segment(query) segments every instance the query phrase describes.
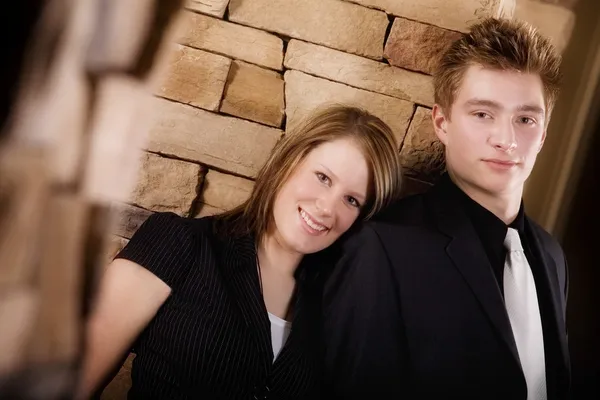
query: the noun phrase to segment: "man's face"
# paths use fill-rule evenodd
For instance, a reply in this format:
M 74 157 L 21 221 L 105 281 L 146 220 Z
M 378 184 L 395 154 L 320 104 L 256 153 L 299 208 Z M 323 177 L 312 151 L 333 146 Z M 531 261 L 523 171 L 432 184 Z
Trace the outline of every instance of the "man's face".
M 496 196 L 516 194 L 521 195 L 524 183 L 529 176 L 546 135 L 546 113 L 542 82 L 538 75 L 470 66 L 467 70 L 452 105 L 450 118 L 443 114 L 445 110 L 436 105 L 433 110 L 433 120 L 437 136 L 445 146 L 447 169 L 460 187 Z

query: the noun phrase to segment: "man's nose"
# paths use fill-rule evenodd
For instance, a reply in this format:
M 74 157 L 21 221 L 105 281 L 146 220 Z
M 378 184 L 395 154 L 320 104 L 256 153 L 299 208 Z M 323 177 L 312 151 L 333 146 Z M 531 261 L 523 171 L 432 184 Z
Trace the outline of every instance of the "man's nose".
M 495 149 L 508 153 L 512 151 L 517 148 L 516 134 L 514 125 L 511 120 L 500 122 L 494 131 L 490 138 L 490 142 Z

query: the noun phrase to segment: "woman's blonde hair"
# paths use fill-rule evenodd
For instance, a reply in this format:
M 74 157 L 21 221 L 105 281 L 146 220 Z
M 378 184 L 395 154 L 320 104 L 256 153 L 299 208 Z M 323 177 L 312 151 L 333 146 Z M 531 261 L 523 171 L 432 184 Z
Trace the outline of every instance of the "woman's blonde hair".
M 370 171 L 370 184 L 366 203 L 361 211 L 361 218 L 368 219 L 395 199 L 400 191 L 401 175 L 398 151 L 399 147 L 391 128 L 377 117 L 359 108 L 344 106 L 330 106 L 320 110 L 295 130 L 287 134 L 277 143 L 266 162 L 257 175 L 253 191 L 247 200 L 239 206 L 215 217 L 217 222 L 222 222 L 227 234 L 234 235 L 253 235 L 261 238 L 271 226 L 273 217 L 273 206 L 279 191 L 302 160 L 314 149 L 323 143 L 346 138 L 353 140 L 357 144 L 365 158 Z

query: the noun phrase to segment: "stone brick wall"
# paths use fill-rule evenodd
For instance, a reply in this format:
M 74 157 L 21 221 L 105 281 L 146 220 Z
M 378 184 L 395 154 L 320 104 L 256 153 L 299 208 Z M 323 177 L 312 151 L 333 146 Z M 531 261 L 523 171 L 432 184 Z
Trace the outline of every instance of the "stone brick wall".
M 439 55 L 451 41 L 461 36 L 470 24 L 485 16 L 517 17 L 530 21 L 552 38 L 562 50 L 568 43 L 574 19 L 571 9 L 577 0 L 188 0 L 177 41 L 173 44 L 171 65 L 164 82 L 155 94 L 156 109 L 140 172 L 139 182 L 128 203 L 115 205 L 121 212 L 121 221 L 116 232 L 114 251 L 118 250 L 153 211 L 172 211 L 182 216 L 199 217 L 228 209 L 242 202 L 252 190 L 254 176 L 277 141 L 316 107 L 328 103 L 342 103 L 360 106 L 380 117 L 393 128 L 401 145 L 399 149 L 406 177 L 405 193 L 423 191 L 444 171 L 442 147 L 434 136 L 430 119 L 433 96 L 431 73 Z

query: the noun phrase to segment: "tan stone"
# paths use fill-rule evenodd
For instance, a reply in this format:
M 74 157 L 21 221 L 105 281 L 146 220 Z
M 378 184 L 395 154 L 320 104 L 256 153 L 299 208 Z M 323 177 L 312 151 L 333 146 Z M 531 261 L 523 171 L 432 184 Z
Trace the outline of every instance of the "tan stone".
M 187 162 L 165 158 L 154 154 L 144 153 L 141 170 L 137 186 L 133 193 L 132 202 L 137 205 L 153 211 L 170 211 L 183 216 L 188 215 L 193 202 L 197 196 L 197 190 L 201 176 L 201 169 L 199 165 Z
M 229 0 L 186 0 L 185 7 L 191 10 L 197 11 L 206 14 L 212 15 L 221 18 L 223 18 L 225 11 L 226 11 Z
M 229 72 L 231 60 L 225 57 L 188 47 L 175 44 L 173 57 L 164 82 L 158 90 L 157 95 L 212 111 L 217 111 L 219 107 Z
M 556 47 L 558 51 L 562 53 L 569 42 L 575 23 L 575 16 L 574 12 L 557 5 L 542 3 L 526 0 L 520 0 L 517 4 L 515 17 L 528 22 L 537 28 L 541 33 L 549 38 Z
M 451 44 L 454 41 L 460 38 L 462 34 L 437 27 L 401 18 L 396 18 L 394 22 L 388 39 L 385 47 L 384 56 L 392 65 L 429 74 L 433 74 L 440 57 Z
M 277 127 L 281 126 L 284 114 L 284 82 L 282 77 L 279 73 L 239 61 L 234 61 L 231 67 L 223 100 L 220 111 L 229 114 L 254 121 Z
M 510 18 L 514 15 L 515 0 L 393 0 L 346 0 L 383 10 L 391 14 L 453 30 L 466 32 L 471 24 L 487 17 L 505 17 Z
M 200 109 L 162 99 L 156 99 L 156 104 L 154 109 L 155 119 L 149 134 L 147 147 L 151 151 L 176 156 L 180 158 L 196 161 L 225 170 L 248 177 L 253 177 L 266 160 L 275 144 L 281 136 L 282 132 L 276 129 L 231 117 L 214 114 Z
M 200 208 L 197 213 L 196 212 L 195 218 L 200 218 L 204 217 L 211 216 L 224 212 L 225 210 L 206 204 L 200 204 Z
M 100 400 L 121 400 L 127 398 L 127 394 L 130 389 L 132 384 L 131 377 L 132 362 L 136 354 L 130 353 L 117 374 L 110 383 L 106 386 L 101 395 Z
M 141 154 L 140 145 L 145 139 L 149 127 L 148 106 L 152 97 L 148 95 L 148 87 L 128 74 L 111 73 L 99 80 L 95 88 L 94 109 L 89 111 L 88 117 L 93 117 L 85 135 L 89 143 L 81 148 L 89 149 L 82 160 L 78 160 L 79 169 L 85 173 L 85 178 L 82 178 L 82 189 L 86 198 L 95 203 L 102 203 L 114 201 L 127 202 L 136 183 Z M 61 146 L 65 143 L 61 140 L 57 145 Z
M 111 207 L 116 214 L 116 225 L 112 233 L 125 238 L 131 238 L 143 223 L 153 212 L 142 208 L 127 204 L 121 203 L 113 203 Z
M 299 70 L 303 72 L 350 85 L 359 88 L 384 94 L 428 106 L 433 106 L 433 84 L 430 76 L 390 66 L 384 63 L 320 46 L 299 41 L 294 39 L 289 42 L 284 62 L 286 68 Z
M 413 104 L 407 101 L 351 87 L 312 76 L 293 70 L 289 70 L 285 73 L 286 89 L 286 95 L 287 131 L 292 130 L 300 124 L 302 120 L 312 114 L 318 107 L 335 104 L 340 104 L 359 107 L 379 117 L 391 127 L 400 144 L 404 137 L 408 123 L 413 112 Z
M 401 161 L 405 174 L 415 177 L 426 182 L 434 182 L 445 170 L 445 160 L 443 144 L 438 140 L 434 130 L 431 118 L 431 110 L 418 106 L 401 149 L 400 156 Z
M 180 28 L 177 35 L 178 43 L 192 47 L 197 48 L 224 55 L 276 70 L 282 70 L 283 52 L 283 41 L 275 35 L 256 29 L 231 23 L 215 18 L 187 11 L 183 14 Z
M 381 59 L 385 33 L 389 22 L 385 13 L 337 0 L 231 0 L 229 8 L 229 20 L 303 40 L 376 59 Z
M 253 181 L 238 177 L 221 173 L 211 169 L 207 174 L 205 179 L 201 202 L 208 205 L 215 207 L 221 210 L 229 210 L 241 204 L 250 196 L 254 183 Z

